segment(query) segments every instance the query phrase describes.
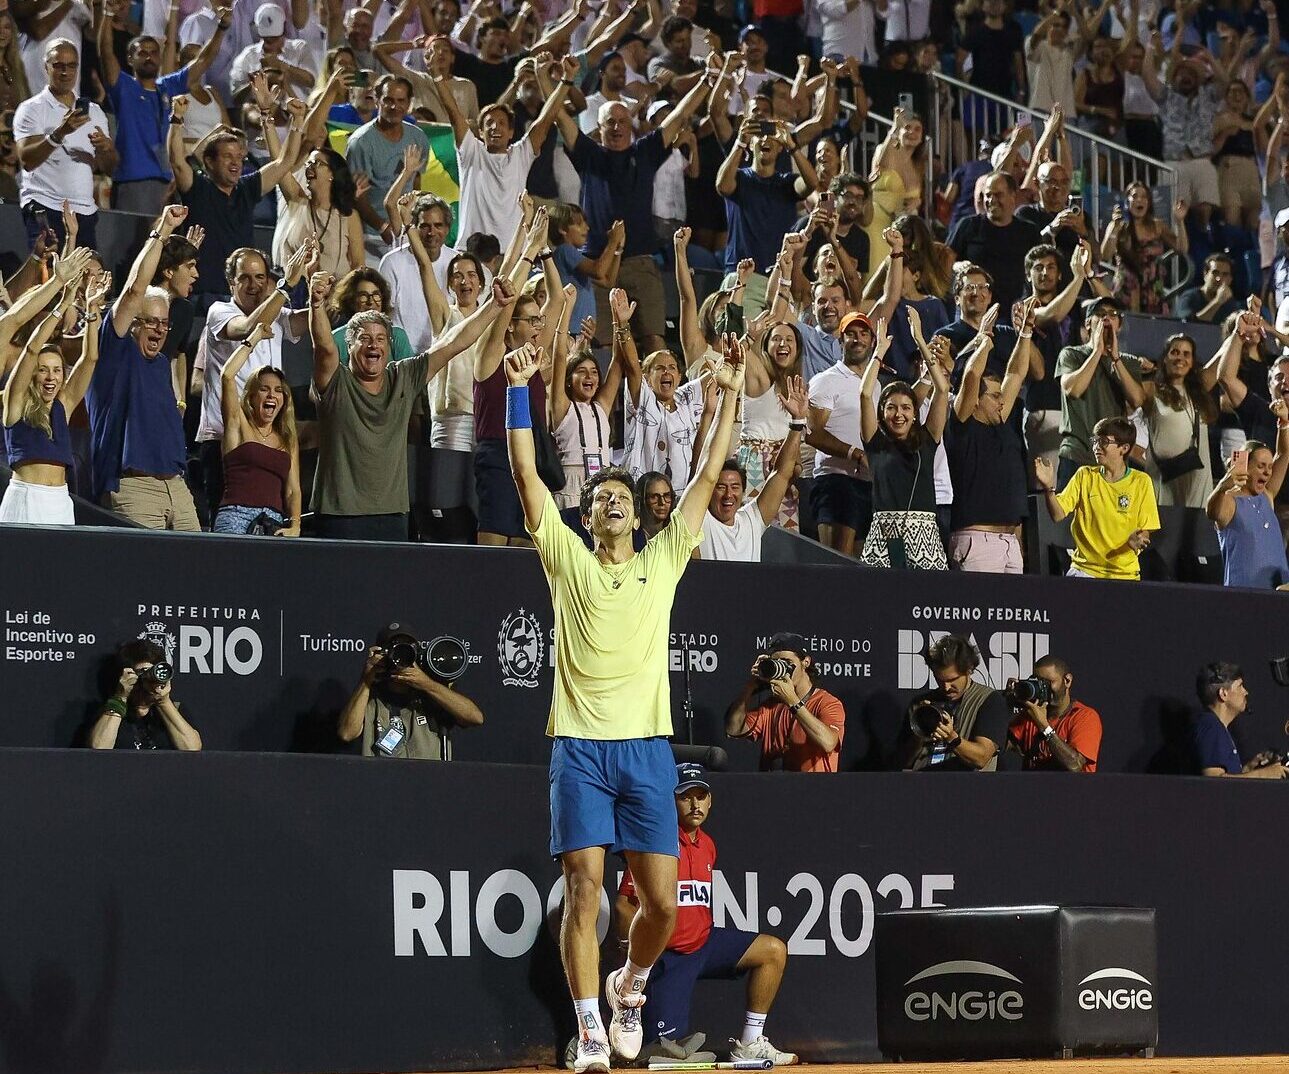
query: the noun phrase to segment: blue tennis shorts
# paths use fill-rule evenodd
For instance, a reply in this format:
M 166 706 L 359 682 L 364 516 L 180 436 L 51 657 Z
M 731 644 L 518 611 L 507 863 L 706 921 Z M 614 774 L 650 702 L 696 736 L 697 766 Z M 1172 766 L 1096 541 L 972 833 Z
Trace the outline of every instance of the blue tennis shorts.
M 598 740 L 557 737 L 553 746 L 550 767 L 551 855 L 557 857 L 565 852 L 603 845 L 613 852 L 632 851 L 679 856 L 677 815 L 675 802 L 676 768 L 670 745 L 665 738 Z
M 737 965 L 757 938 L 757 933 L 727 928 L 713 927 L 703 947 L 694 952 L 685 954 L 670 950 L 665 951 L 651 971 L 646 992 L 646 1003 L 642 1018 L 646 1042 L 665 1035 L 672 1040 L 679 1040 L 688 1035 L 693 989 L 699 979 L 735 979 L 747 971 L 739 971 Z

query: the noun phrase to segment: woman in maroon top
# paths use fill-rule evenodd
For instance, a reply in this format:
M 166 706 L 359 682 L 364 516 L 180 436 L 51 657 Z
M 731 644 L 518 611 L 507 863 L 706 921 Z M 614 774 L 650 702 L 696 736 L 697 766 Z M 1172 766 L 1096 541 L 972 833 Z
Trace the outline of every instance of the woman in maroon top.
M 276 536 L 297 537 L 300 533 L 301 490 L 299 476 L 299 455 L 293 403 L 289 386 L 280 371 L 266 365 L 251 374 L 239 401 L 235 379 L 257 344 L 268 337 L 271 328 L 258 322 L 244 343 L 233 353 L 222 371 L 222 405 L 224 428 L 222 443 L 225 483 L 224 496 L 212 527 L 212 532 L 241 534 L 270 531 Z

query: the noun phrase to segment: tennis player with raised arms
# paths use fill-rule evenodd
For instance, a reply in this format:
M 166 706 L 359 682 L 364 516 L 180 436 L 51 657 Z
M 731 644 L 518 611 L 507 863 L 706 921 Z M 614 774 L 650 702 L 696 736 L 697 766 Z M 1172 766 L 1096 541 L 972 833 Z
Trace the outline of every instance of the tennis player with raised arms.
M 597 472 L 581 489 L 581 519 L 594 540 L 594 552 L 563 521 L 536 468 L 527 383 L 538 367 L 540 354 L 529 345 L 507 355 L 507 434 L 510 462 L 528 530 L 534 541 L 551 590 L 555 627 L 555 680 L 547 732 L 554 740 L 550 769 L 551 853 L 560 860 L 566 885 L 560 947 L 579 1028 L 575 1071 L 608 1072 L 611 1049 L 627 1061 L 636 1059 L 643 1041 L 641 1017 L 649 971 L 669 942 L 676 916 L 678 845 L 674 793 L 677 771 L 667 738 L 672 732 L 668 670 L 670 614 L 677 585 L 702 537 L 702 523 L 729 446 L 744 369 L 739 344 L 730 336 L 721 362 L 711 373 L 718 387 L 718 410 L 696 472 L 666 526 L 638 553 L 633 552 L 632 533 L 640 523 L 630 473 L 614 466 Z M 606 851 L 624 854 L 635 882 L 640 908 L 631 925 L 626 964 L 607 977 L 605 992 L 612 1017 L 606 1031 L 599 1005 L 599 954 L 596 930 Z

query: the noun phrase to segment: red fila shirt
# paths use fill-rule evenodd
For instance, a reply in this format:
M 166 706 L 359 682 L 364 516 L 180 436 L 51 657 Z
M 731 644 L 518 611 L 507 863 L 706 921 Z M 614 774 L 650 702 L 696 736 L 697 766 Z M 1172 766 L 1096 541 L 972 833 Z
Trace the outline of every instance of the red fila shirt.
M 677 915 L 675 928 L 667 949 L 686 954 L 695 952 L 704 945 L 712 927 L 712 886 L 716 852 L 714 841 L 700 828 L 691 836 L 680 827 L 679 831 L 680 851 L 678 870 Z M 633 879 L 628 868 L 624 875 L 617 894 L 635 899 L 636 895 Z

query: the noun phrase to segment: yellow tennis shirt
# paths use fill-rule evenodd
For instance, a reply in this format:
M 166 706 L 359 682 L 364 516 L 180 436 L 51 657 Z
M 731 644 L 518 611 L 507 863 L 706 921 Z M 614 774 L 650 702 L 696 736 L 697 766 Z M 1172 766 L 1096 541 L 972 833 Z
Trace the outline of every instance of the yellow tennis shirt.
M 558 508 L 548 492 L 540 525 L 531 533 L 541 559 L 551 592 L 555 627 L 555 681 L 546 735 L 602 740 L 638 739 L 672 734 L 669 679 L 669 625 L 676 587 L 703 535 L 692 533 L 679 510 L 674 511 L 668 525 L 647 543 L 646 548 L 621 565 L 602 564 L 560 517 Z
M 1139 558 L 1127 545 L 1128 537 L 1137 530 L 1158 531 L 1160 523 L 1151 477 L 1139 470 L 1129 469 L 1119 481 L 1109 482 L 1098 467 L 1080 467 L 1057 498 L 1067 513 L 1072 514 L 1071 529 L 1075 545 L 1071 565 L 1092 576 L 1109 579 L 1140 580 Z

